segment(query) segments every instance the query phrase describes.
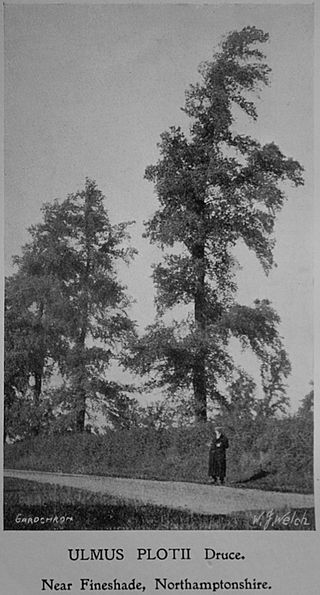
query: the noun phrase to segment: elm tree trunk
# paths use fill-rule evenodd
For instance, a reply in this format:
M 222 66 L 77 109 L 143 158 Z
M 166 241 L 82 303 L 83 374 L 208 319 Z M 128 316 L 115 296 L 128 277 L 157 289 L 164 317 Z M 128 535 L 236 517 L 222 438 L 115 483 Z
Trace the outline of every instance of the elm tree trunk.
M 205 249 L 204 244 L 198 244 L 194 246 L 192 253 L 195 260 L 197 271 L 197 284 L 194 302 L 194 313 L 196 326 L 198 333 L 198 342 L 199 346 L 196 351 L 194 359 L 193 370 L 193 385 L 195 405 L 195 418 L 197 422 L 205 422 L 207 419 L 207 406 L 206 383 L 206 349 L 205 345 L 206 325 L 205 300 Z

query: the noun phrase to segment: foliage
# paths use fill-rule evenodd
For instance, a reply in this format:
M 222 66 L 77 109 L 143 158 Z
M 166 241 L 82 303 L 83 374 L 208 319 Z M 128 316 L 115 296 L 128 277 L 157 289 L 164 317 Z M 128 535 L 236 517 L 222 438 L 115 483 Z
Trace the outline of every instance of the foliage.
M 5 449 L 5 466 L 11 468 L 105 475 L 179 481 L 207 482 L 208 446 L 213 432 L 211 424 L 177 424 L 173 417 L 169 420 L 170 412 L 162 403 L 149 408 L 128 428 L 123 426 L 116 429 L 105 428 L 103 434 L 62 432 L 49 434 L 7 445 Z M 301 415 L 301 411 L 294 415 L 279 418 L 254 414 L 255 397 L 251 379 L 243 373 L 233 384 L 229 406 L 216 418 L 216 422 L 222 425 L 230 443 L 227 455 L 227 481 L 229 485 L 284 491 L 313 492 L 313 416 Z M 247 404 L 252 399 L 252 408 Z
M 32 226 L 29 230 L 32 240 L 24 246 L 22 255 L 14 258 L 18 271 L 6 281 L 6 368 L 5 375 L 7 419 L 14 400 L 26 394 L 31 380 L 35 387 L 34 407 L 38 406 L 43 387 L 41 383 L 55 372 L 61 375 L 64 384 L 54 393 L 57 413 L 68 413 L 68 424 L 80 431 L 84 429 L 89 403 L 122 400 L 125 389 L 107 379 L 106 373 L 112 361 L 119 360 L 120 349 L 135 332 L 133 323 L 127 313 L 130 301 L 117 277 L 117 263 L 122 260 L 129 263 L 136 251 L 124 244 L 129 238 L 127 230 L 129 223 L 111 224 L 104 204 L 105 198 L 92 180 L 87 179 L 84 190 L 71 194 L 62 202 L 45 203 L 42 209 L 43 222 Z
M 304 491 L 307 485 L 309 490 L 313 491 L 313 429 L 314 423 L 312 406 L 313 396 L 313 391 L 302 400 L 302 405 L 294 415 L 278 416 L 272 415 L 264 400 L 256 398 L 254 382 L 241 369 L 239 375 L 230 388 L 230 398 L 223 405 L 219 414 L 216 419 L 217 423 L 223 425 L 230 439 L 231 446 L 229 454 L 230 458 L 229 472 L 237 482 L 250 487 L 254 486 L 266 489 L 282 489 L 281 486 L 294 486 L 297 491 Z
M 312 388 L 310 392 L 302 399 L 301 404 L 297 412 L 297 417 L 303 419 L 305 422 L 307 424 L 313 428 L 314 402 L 314 389 Z
M 43 397 L 43 384 L 51 377 L 55 370 L 55 363 L 60 364 L 67 352 L 67 344 L 60 321 L 56 314 L 61 306 L 61 295 L 57 284 L 54 279 L 30 275 L 23 269 L 6 279 L 5 294 L 5 318 L 4 341 L 5 364 L 4 369 L 4 438 L 9 437 L 22 436 L 27 432 L 35 433 L 40 432 L 42 412 L 46 407 L 47 400 Z
M 206 420 L 208 397 L 219 403 L 219 381 L 228 382 L 234 365 L 228 349 L 228 343 L 232 335 L 254 351 L 262 362 L 262 378 L 272 412 L 285 405 L 283 382 L 291 369 L 277 330 L 279 318 L 267 300 L 256 301 L 252 307 L 237 304 L 235 296 L 237 288 L 235 274 L 237 265 L 234 250 L 239 242 L 244 242 L 248 249 L 254 252 L 267 275 L 273 265 L 274 229 L 276 218 L 285 201 L 283 182 L 288 181 L 297 186 L 303 183 L 302 168 L 298 162 L 285 156 L 273 142 L 263 145 L 253 138 L 235 132 L 235 110 L 254 120 L 258 117 L 253 98 L 261 87 L 268 84 L 270 71 L 258 46 L 268 40 L 268 35 L 255 27 L 245 27 L 242 31 L 229 33 L 211 60 L 202 64 L 199 69 L 201 80 L 187 90 L 184 111 L 191 121 L 189 134 L 185 134 L 180 127 L 172 127 L 161 135 L 159 161 L 146 169 L 145 178 L 153 183 L 160 207 L 146 224 L 146 237 L 167 251 L 162 262 L 153 267 L 153 278 L 157 291 L 158 318 L 137 344 L 135 354 L 126 364 L 141 373 L 154 372 L 154 382 L 159 386 L 166 386 L 173 391 L 185 387 L 193 390 L 196 420 Z M 165 311 L 184 304 L 193 307 L 193 314 L 185 321 L 166 326 L 162 318 Z

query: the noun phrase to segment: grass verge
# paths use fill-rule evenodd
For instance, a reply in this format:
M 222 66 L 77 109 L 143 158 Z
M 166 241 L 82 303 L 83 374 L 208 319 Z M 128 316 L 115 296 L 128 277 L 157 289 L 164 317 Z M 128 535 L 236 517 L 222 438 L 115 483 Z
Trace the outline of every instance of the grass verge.
M 314 509 L 288 510 L 268 511 L 249 511 L 224 515 L 212 515 L 193 513 L 183 510 L 176 510 L 165 507 L 126 501 L 104 494 L 94 494 L 80 489 L 50 484 L 40 484 L 34 481 L 11 478 L 4 478 L 4 530 L 11 530 L 161 530 L 315 530 Z

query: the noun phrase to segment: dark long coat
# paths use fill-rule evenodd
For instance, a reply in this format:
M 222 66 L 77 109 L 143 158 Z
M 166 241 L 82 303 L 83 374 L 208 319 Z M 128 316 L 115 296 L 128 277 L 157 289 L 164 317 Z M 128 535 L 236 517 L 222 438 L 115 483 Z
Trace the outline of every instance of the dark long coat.
M 215 434 L 210 445 L 209 458 L 209 465 L 208 474 L 210 477 L 224 479 L 226 474 L 226 450 L 229 445 L 228 438 L 223 434 L 221 434 L 218 439 Z

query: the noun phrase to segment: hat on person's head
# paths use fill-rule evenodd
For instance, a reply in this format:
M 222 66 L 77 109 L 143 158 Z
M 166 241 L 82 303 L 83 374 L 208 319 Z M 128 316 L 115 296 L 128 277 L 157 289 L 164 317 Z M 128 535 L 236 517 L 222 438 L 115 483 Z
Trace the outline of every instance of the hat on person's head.
M 214 430 L 217 431 L 222 431 L 223 427 L 222 429 L 222 426 L 218 425 L 216 426 L 215 426 Z

